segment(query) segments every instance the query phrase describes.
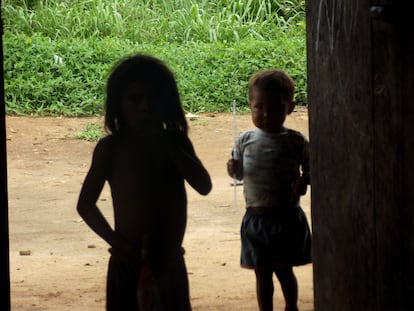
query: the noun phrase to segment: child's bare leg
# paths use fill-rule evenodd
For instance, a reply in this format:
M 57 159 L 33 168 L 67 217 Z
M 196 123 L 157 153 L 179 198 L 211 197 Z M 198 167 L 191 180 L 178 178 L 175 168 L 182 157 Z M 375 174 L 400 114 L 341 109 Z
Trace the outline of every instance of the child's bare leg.
M 286 303 L 285 311 L 298 311 L 297 303 L 298 297 L 298 287 L 296 278 L 293 272 L 292 267 L 288 266 L 282 267 L 276 267 L 274 271 L 280 283 Z
M 256 291 L 258 303 L 260 311 L 273 311 L 273 299 L 274 287 L 272 278 L 273 274 L 272 269 L 265 268 L 267 269 L 255 269 L 256 277 Z

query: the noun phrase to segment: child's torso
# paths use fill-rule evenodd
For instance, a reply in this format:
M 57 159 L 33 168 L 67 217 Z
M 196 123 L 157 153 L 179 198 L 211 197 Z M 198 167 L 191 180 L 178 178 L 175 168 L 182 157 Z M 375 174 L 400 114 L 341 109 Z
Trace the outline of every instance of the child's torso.
M 297 132 L 290 130 L 282 133 L 274 134 L 270 134 L 256 129 L 245 133 L 241 141 L 243 168 L 244 192 L 247 206 L 266 207 L 266 206 L 279 207 L 289 206 L 297 203 L 297 197 L 293 196 L 292 185 L 300 176 L 300 167 L 302 159 L 304 137 Z
M 168 156 L 154 141 L 144 141 L 134 145 L 127 141 L 113 141 L 115 145 L 109 158 L 108 179 L 111 189 L 114 211 L 115 229 L 129 240 L 139 242 L 143 235 L 152 235 L 161 243 L 181 245 L 186 224 L 186 196 L 183 179 L 173 165 Z

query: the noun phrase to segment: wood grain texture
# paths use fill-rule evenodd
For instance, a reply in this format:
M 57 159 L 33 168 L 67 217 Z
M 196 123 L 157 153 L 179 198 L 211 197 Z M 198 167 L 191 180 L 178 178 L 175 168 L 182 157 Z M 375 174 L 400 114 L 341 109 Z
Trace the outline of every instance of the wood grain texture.
M 413 310 L 414 306 L 410 299 L 414 293 L 411 278 L 413 274 L 412 262 L 414 250 L 413 233 L 414 201 L 413 197 L 414 181 L 414 123 L 413 92 L 414 68 L 412 59 L 414 35 L 412 28 L 403 23 L 392 23 L 372 19 L 370 12 L 370 1 L 355 0 L 343 1 L 309 0 L 307 4 L 308 91 L 310 126 L 311 154 L 312 204 L 315 310 Z M 393 1 L 383 1 L 389 5 Z

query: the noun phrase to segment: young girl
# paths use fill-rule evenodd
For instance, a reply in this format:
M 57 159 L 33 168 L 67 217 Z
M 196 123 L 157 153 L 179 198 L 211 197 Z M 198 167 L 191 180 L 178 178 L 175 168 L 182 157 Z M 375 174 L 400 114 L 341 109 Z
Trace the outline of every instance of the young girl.
M 242 248 L 241 253 L 241 266 L 255 270 L 257 297 L 260 310 L 265 311 L 273 310 L 273 294 L 274 288 L 272 276 L 274 272 L 280 283 L 286 302 L 285 311 L 297 311 L 298 292 L 296 279 L 292 267 L 309 263 L 311 261 L 310 252 L 311 241 L 310 232 L 306 217 L 299 204 L 299 197 L 305 194 L 309 183 L 309 162 L 308 141 L 301 133 L 284 127 L 286 116 L 292 112 L 295 106 L 293 101 L 294 85 L 292 79 L 280 70 L 265 70 L 252 76 L 249 82 L 249 98 L 252 120 L 256 128 L 242 133 L 233 147 L 233 158 L 228 161 L 227 169 L 230 176 L 244 181 L 244 194 L 247 208 L 242 222 L 241 231 Z
M 77 209 L 80 215 L 91 228 L 110 245 L 110 257 L 107 282 L 107 310 L 142 310 L 147 308 L 157 310 L 191 310 L 187 274 L 183 254 L 182 242 L 186 226 L 187 210 L 186 192 L 184 184 L 185 180 L 202 195 L 207 195 L 212 187 L 210 176 L 195 153 L 194 149 L 187 135 L 188 128 L 173 75 L 166 65 L 159 60 L 150 56 L 138 54 L 123 60 L 115 66 L 108 80 L 106 98 L 105 127 L 109 135 L 100 140 L 95 147 L 91 166 L 81 189 Z M 110 184 L 114 214 L 114 230 L 110 225 L 96 205 L 98 199 L 106 181 Z M 144 294 L 139 285 L 149 288 Z

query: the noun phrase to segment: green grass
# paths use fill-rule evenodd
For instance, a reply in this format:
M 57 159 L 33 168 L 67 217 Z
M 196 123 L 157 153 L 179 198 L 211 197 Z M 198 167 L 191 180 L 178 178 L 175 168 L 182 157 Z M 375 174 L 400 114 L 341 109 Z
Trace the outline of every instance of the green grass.
M 105 132 L 100 124 L 88 123 L 86 126 L 85 130 L 82 131 L 74 135 L 74 138 L 79 139 L 90 141 L 97 141 L 102 137 L 103 137 Z
M 191 112 L 210 112 L 230 111 L 233 100 L 237 101 L 238 107 L 242 110 L 247 108 L 247 81 L 252 73 L 265 68 L 274 67 L 283 69 L 295 79 L 297 88 L 296 97 L 298 104 L 306 104 L 306 63 L 304 9 L 304 1 L 247 0 L 243 1 L 169 0 L 147 1 L 71 0 L 54 1 L 26 0 L 2 0 L 2 10 L 5 32 L 3 37 L 4 55 L 6 113 L 10 114 L 27 115 L 53 115 L 76 116 L 102 115 L 106 79 L 110 69 L 120 58 L 139 52 L 151 54 L 165 61 L 175 74 L 185 110 Z
M 195 41 L 209 42 L 220 41 L 237 41 L 244 38 L 273 39 L 278 33 L 281 28 L 286 28 L 304 20 L 304 1 L 292 0 L 222 0 L 217 1 L 195 0 L 135 0 L 123 1 L 101 0 L 51 0 L 47 1 L 33 0 L 29 1 L 13 0 L 2 0 L 4 29 L 16 33 L 37 34 L 54 39 L 72 37 L 88 39 L 93 38 L 115 37 L 141 43 L 163 43 Z

